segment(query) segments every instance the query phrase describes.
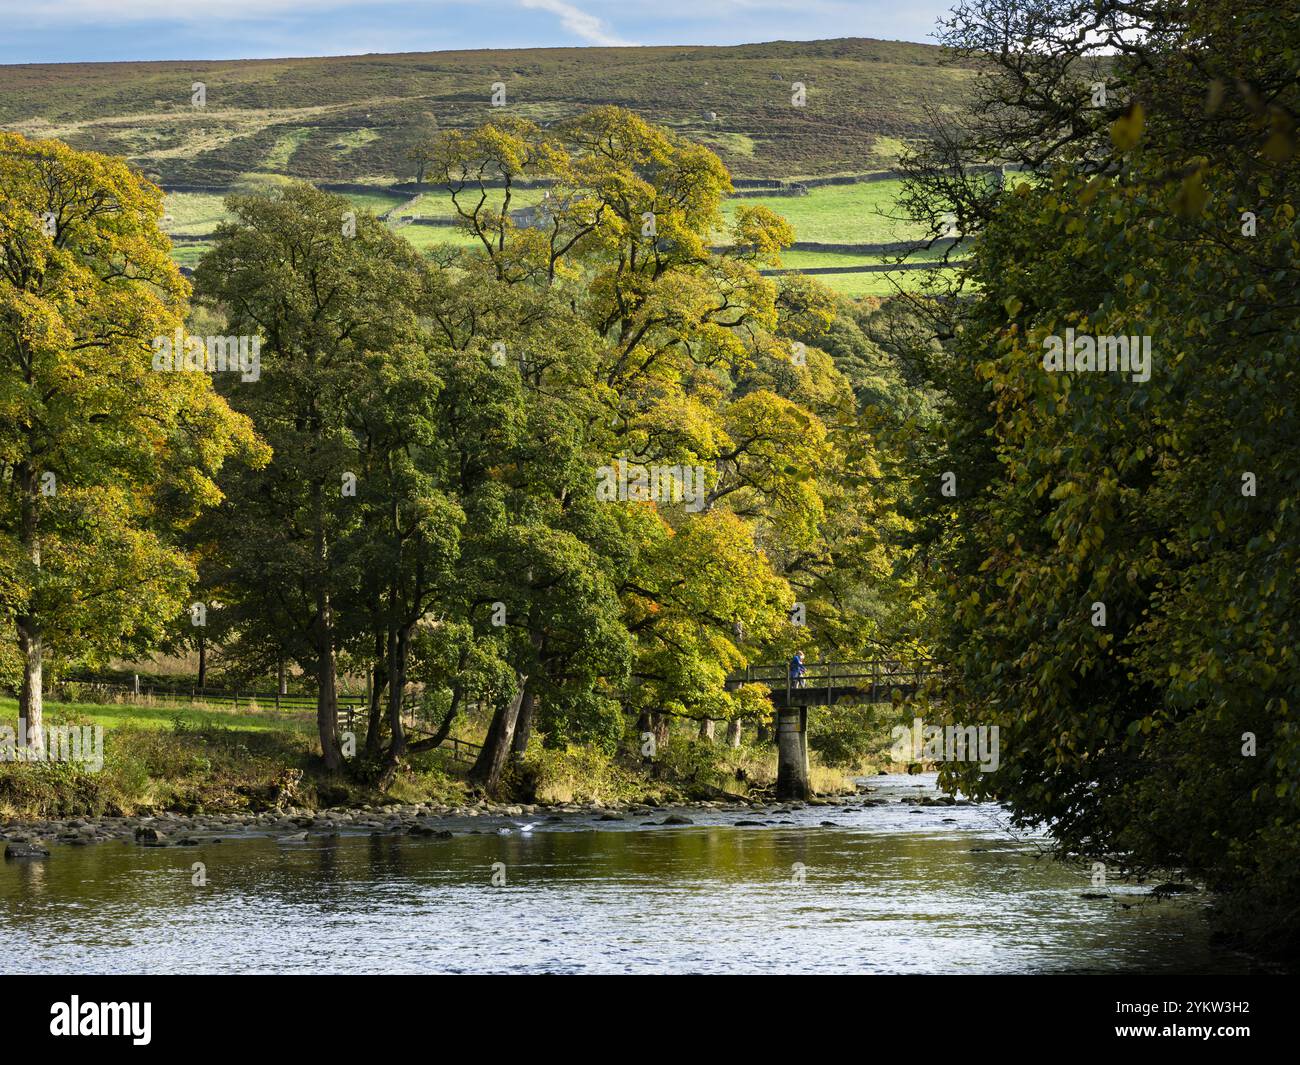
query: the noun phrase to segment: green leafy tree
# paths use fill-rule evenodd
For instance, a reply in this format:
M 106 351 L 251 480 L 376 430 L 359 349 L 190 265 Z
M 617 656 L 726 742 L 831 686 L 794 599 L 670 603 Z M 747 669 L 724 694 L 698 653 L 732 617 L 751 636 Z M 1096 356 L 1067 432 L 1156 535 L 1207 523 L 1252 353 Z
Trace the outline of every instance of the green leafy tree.
M 196 577 L 194 564 L 180 542 L 202 508 L 221 502 L 215 475 L 232 454 L 253 463 L 266 459 L 247 419 L 232 412 L 205 373 L 155 371 L 155 357 L 183 331 L 188 287 L 169 257 L 169 243 L 160 228 L 162 194 L 118 160 L 8 133 L 0 135 L 0 616 L 15 632 L 23 663 L 19 710 L 39 743 L 44 657 L 51 647 L 68 660 L 147 652 L 164 634 L 167 622 L 179 612 Z
M 215 246 L 195 273 L 200 296 L 223 309 L 232 331 L 261 336 L 262 376 L 231 388 L 230 403 L 251 418 L 275 452 L 270 467 L 254 476 L 235 475 L 226 487 L 228 502 L 212 515 L 205 532 L 209 544 L 220 544 L 212 584 L 233 612 L 230 628 L 247 632 L 278 632 L 276 639 L 316 681 L 318 732 L 326 767 L 338 770 L 342 755 L 337 729 L 337 663 L 339 651 L 359 638 L 364 614 L 354 606 L 367 553 L 357 546 L 364 531 L 387 539 L 394 564 L 406 534 L 418 537 L 422 550 L 445 551 L 447 538 L 428 529 L 440 520 L 440 503 L 410 499 L 419 475 L 400 458 L 400 435 L 436 385 L 419 366 L 420 337 L 414 308 L 421 292 L 421 265 L 413 250 L 368 213 L 356 214 L 346 201 L 298 183 L 272 196 L 233 196 L 227 202 L 233 218 L 219 230 Z M 411 612 L 409 597 L 403 609 L 395 583 L 385 611 L 389 622 L 401 629 Z M 377 509 L 386 513 L 382 528 L 365 520 Z M 405 557 L 391 578 L 406 582 Z
M 1012 4 L 1000 30 L 987 5 L 966 5 L 958 14 L 954 43 L 984 50 L 996 36 L 1030 27 L 1029 41 L 1007 41 L 982 110 L 1040 132 L 1050 120 L 1062 135 L 1031 177 L 981 194 L 972 277 L 979 285 L 942 363 L 944 435 L 915 483 L 927 488 L 925 531 L 939 578 L 941 644 L 951 667 L 954 720 L 999 725 L 1003 755 L 997 773 L 951 763 L 945 777 L 971 793 L 1003 797 L 1024 820 L 1047 823 L 1066 849 L 1136 870 L 1184 867 L 1224 894 L 1236 927 L 1285 950 L 1297 943 L 1296 902 L 1300 897 L 1300 747 L 1295 726 L 1298 544 L 1296 250 L 1295 26 L 1266 4 L 1102 4 L 1079 17 Z M 1047 358 L 1069 336 L 1150 338 L 1151 361 L 1111 370 L 1055 370 Z M 1069 79 L 1073 56 L 1123 40 L 1119 54 L 1106 60 L 1109 106 L 1089 111 L 1086 89 Z M 937 208 L 954 187 L 920 166 L 916 190 Z M 956 493 L 939 491 L 946 471 Z

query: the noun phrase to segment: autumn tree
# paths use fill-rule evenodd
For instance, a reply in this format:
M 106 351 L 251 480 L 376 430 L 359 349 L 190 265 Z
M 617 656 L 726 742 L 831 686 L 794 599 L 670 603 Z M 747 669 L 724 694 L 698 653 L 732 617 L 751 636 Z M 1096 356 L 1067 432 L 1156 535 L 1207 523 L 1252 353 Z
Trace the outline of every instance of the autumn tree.
M 1007 800 L 1022 820 L 1048 824 L 1066 850 L 1135 871 L 1184 867 L 1224 894 L 1227 919 L 1260 942 L 1294 947 L 1300 813 L 1300 752 L 1295 731 L 1298 502 L 1296 404 L 1297 287 L 1295 25 L 1267 4 L 1098 4 L 1090 7 L 966 4 L 958 10 L 951 43 L 996 56 L 979 110 L 1003 126 L 1053 133 L 1023 158 L 1034 170 L 985 197 L 971 274 L 979 286 L 935 368 L 942 428 L 917 470 L 927 550 L 939 580 L 939 639 L 950 670 L 953 719 L 1000 726 L 1003 754 L 996 773 L 962 763 L 945 767 L 945 778 L 970 793 Z M 1129 340 L 1129 367 L 1095 363 L 1053 365 L 1053 346 L 1074 337 Z M 916 193 L 938 211 L 953 189 L 948 165 L 916 172 Z M 1104 97 L 1075 78 L 1093 50 L 1106 48 Z
M 178 541 L 202 509 L 222 499 L 214 477 L 231 455 L 257 463 L 266 457 L 246 418 L 232 413 L 206 373 L 155 362 L 183 332 L 188 286 L 169 256 L 169 242 L 161 230 L 162 193 L 117 160 L 72 149 L 57 141 L 31 141 L 15 134 L 0 134 L 0 614 L 15 630 L 23 661 L 20 711 L 39 744 L 44 657 L 51 648 L 67 659 L 147 652 L 185 603 L 196 569 Z

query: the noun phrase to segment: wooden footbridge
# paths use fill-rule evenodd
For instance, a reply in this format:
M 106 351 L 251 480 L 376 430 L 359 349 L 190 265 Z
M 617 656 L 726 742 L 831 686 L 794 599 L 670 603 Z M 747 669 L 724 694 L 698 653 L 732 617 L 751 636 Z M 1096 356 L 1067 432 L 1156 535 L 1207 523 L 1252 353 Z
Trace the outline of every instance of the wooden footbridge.
M 833 705 L 842 700 L 854 702 L 873 702 L 892 701 L 896 693 L 904 698 L 914 695 L 942 673 L 936 662 L 927 659 L 909 663 L 895 658 L 867 661 L 805 663 L 803 675 L 796 677 L 789 671 L 788 663 L 752 666 L 727 678 L 727 688 L 732 691 L 741 684 L 758 683 L 769 687 L 771 699 L 777 707 L 806 707 L 812 705 Z
M 775 708 L 778 757 L 776 796 L 780 799 L 808 799 L 811 795 L 807 742 L 808 707 L 813 706 L 832 706 L 842 701 L 871 703 L 911 697 L 934 689 L 942 671 L 932 659 L 908 663 L 894 658 L 870 661 L 807 663 L 799 676 L 792 673 L 788 663 L 752 666 L 727 678 L 727 689 L 734 690 L 742 684 L 758 683 L 766 686 Z

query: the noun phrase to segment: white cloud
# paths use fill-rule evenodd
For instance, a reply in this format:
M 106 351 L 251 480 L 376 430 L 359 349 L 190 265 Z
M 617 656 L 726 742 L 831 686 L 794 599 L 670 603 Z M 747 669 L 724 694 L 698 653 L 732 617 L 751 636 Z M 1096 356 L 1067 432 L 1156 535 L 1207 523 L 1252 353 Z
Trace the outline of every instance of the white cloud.
M 561 24 L 565 29 L 589 43 L 604 46 L 628 46 L 634 43 L 620 38 L 606 29 L 603 20 L 580 9 L 564 0 L 521 0 L 522 6 L 529 9 L 543 10 L 559 16 Z

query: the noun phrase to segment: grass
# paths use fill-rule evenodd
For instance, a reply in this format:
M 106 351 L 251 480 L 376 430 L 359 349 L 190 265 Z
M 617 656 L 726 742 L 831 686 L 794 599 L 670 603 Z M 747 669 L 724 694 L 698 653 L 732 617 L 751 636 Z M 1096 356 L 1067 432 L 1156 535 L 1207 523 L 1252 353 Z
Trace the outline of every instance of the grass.
M 255 732 L 289 731 L 315 735 L 314 716 L 306 712 L 277 713 L 271 708 L 251 712 L 213 704 L 164 702 L 150 704 L 51 702 L 46 704 L 46 715 L 51 723 L 72 722 L 103 726 L 106 732 L 125 727 L 156 729 L 173 729 L 178 721 L 185 728 L 203 728 L 216 727 Z M 14 698 L 0 697 L 0 722 L 16 720 L 19 705 Z
M 898 218 L 896 205 L 901 185 L 896 179 L 844 185 L 814 187 L 806 196 L 767 196 L 728 200 L 724 206 L 724 215 L 730 225 L 739 207 L 763 205 L 785 218 L 793 227 L 798 241 L 825 243 L 883 243 L 914 239 L 922 236 L 921 230 Z
M 103 725 L 103 768 L 97 772 L 76 763 L 0 762 L 0 817 L 50 817 L 124 815 L 172 810 L 188 813 L 203 811 L 258 810 L 319 797 L 311 731 L 298 724 L 247 714 L 224 713 L 200 706 L 178 707 L 133 707 L 76 703 L 49 703 L 46 708 L 47 724 Z M 16 719 L 17 709 L 12 699 L 0 700 L 0 719 Z
M 448 245 L 459 248 L 482 248 L 481 243 L 477 237 L 461 229 L 453 227 L 408 225 L 399 228 L 397 232 L 417 249 L 422 251 L 441 245 Z
M 363 146 L 379 138 L 380 134 L 375 130 L 366 128 L 350 131 L 340 136 L 331 146 L 340 150 L 349 151 Z
M 896 295 L 901 290 L 905 292 L 921 292 L 931 272 L 925 271 L 909 271 L 911 272 L 838 274 L 834 275 L 818 275 L 815 279 L 830 289 L 852 299 L 867 297 L 886 297 Z
M 797 240 L 824 243 L 884 243 L 920 237 L 921 231 L 892 216 L 897 214 L 895 204 L 900 191 L 900 181 L 887 180 L 844 185 L 815 187 L 805 196 L 774 196 L 734 198 L 724 202 L 723 213 L 728 227 L 732 224 L 737 210 L 744 206 L 764 205 L 788 220 L 795 230 Z M 402 212 L 425 218 L 454 218 L 456 213 L 448 193 L 438 190 L 422 194 L 412 208 Z M 512 195 L 511 208 L 529 206 L 542 202 L 543 189 L 517 189 Z M 499 209 L 501 190 L 488 190 L 487 209 Z M 461 203 L 471 206 L 476 200 L 466 196 Z
M 424 218 L 453 218 L 457 216 L 450 194 L 443 190 L 435 190 L 420 195 L 412 208 L 401 213 Z M 541 203 L 546 190 L 538 188 L 513 189 L 511 199 L 511 210 Z M 499 211 L 504 190 L 489 188 L 484 208 L 488 211 Z M 469 211 L 477 202 L 477 195 L 468 191 L 460 197 L 462 206 Z
M 47 702 L 46 724 L 101 725 L 104 729 L 104 765 L 98 773 L 75 763 L 0 761 L 0 819 L 147 814 L 170 810 L 188 814 L 264 810 L 283 805 L 311 807 L 389 801 L 463 801 L 464 784 L 437 753 L 418 756 L 382 796 L 361 780 L 323 775 L 317 754 L 312 715 L 304 713 L 249 712 L 196 704 L 162 706 Z M 17 720 L 17 704 L 12 698 L 0 698 L 0 722 Z
M 373 193 L 362 193 L 348 192 L 341 194 L 353 204 L 362 209 L 371 211 L 377 215 L 381 214 L 404 203 L 409 198 L 398 194 L 377 191 Z
M 459 802 L 465 800 L 464 765 L 457 766 L 440 751 L 417 755 L 382 795 L 352 776 L 325 777 L 315 752 L 314 720 L 310 712 L 241 711 L 198 703 L 171 705 L 47 702 L 46 725 L 98 725 L 104 728 L 104 766 L 98 773 L 72 763 L 0 762 L 0 819 L 136 814 L 170 810 L 187 813 L 269 809 L 278 805 L 316 806 L 368 802 Z M 587 746 L 548 751 L 535 743 L 506 779 L 507 798 L 543 802 L 680 801 L 693 797 L 718 798 L 720 793 L 744 795 L 775 782 L 776 758 L 770 745 L 730 748 L 721 743 L 705 744 L 688 734 L 673 735 L 649 775 L 638 759 L 615 756 Z M 845 791 L 847 772 L 826 767 L 813 757 L 813 786 L 823 794 Z M 0 722 L 17 720 L 17 700 L 0 696 Z M 473 734 L 473 722 L 463 722 L 462 735 Z
M 817 281 L 831 290 L 852 298 L 871 296 L 889 296 L 900 292 L 918 292 L 937 279 L 933 271 L 891 269 L 886 271 L 814 275 Z M 897 255 L 866 256 L 859 253 L 808 251 L 788 251 L 782 255 L 782 268 L 798 270 L 833 267 L 850 267 L 862 265 L 878 265 L 894 267 Z M 943 253 L 935 248 L 911 253 L 906 262 L 940 262 Z
M 224 205 L 224 196 L 212 193 L 170 192 L 165 196 L 164 207 L 165 213 L 163 227 L 168 234 L 198 236 L 212 234 L 221 223 L 231 218 Z M 378 190 L 372 193 L 347 192 L 341 195 L 360 209 L 380 214 L 405 202 L 407 197 Z M 246 182 L 248 192 L 267 188 L 268 183 L 253 180 Z
M 173 245 L 171 257 L 178 265 L 191 268 L 195 268 L 204 254 L 211 249 L 212 244 L 206 242 L 202 243 L 184 244 Z
M 164 199 L 164 228 L 168 233 L 176 235 L 205 235 L 213 232 L 227 216 L 222 196 L 208 193 L 169 193 Z
M 312 134 L 310 129 L 298 128 L 289 130 L 279 135 L 263 160 L 262 166 L 269 171 L 278 173 L 289 172 L 291 159 L 300 146 L 304 144 Z

